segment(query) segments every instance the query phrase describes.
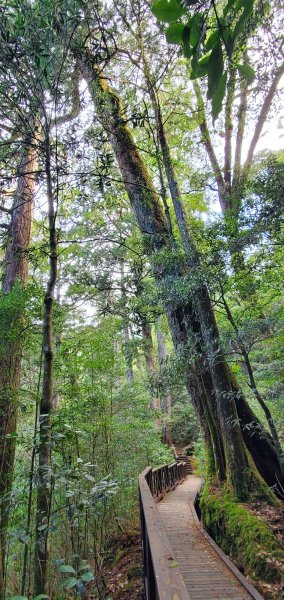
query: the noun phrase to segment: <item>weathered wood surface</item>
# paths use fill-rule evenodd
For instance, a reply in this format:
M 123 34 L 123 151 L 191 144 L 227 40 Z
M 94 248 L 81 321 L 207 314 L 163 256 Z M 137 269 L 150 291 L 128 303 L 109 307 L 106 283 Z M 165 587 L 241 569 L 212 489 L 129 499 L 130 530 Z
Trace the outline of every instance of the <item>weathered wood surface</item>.
M 178 565 L 174 563 L 173 552 L 172 548 L 163 526 L 157 507 L 158 506 L 153 497 L 148 484 L 146 480 L 147 476 L 151 476 L 152 469 L 148 468 L 139 476 L 139 483 L 141 511 L 142 544 L 143 548 L 146 597 L 150 600 L 191 600 L 189 595 Z
M 201 527 L 197 518 L 193 504 L 201 482 L 200 478 L 193 476 L 188 476 L 186 480 L 173 491 L 171 491 L 156 505 L 163 527 L 173 551 L 175 561 L 177 562 L 191 600 L 252 600 L 263 600 L 262 596 L 248 582 L 216 545 Z

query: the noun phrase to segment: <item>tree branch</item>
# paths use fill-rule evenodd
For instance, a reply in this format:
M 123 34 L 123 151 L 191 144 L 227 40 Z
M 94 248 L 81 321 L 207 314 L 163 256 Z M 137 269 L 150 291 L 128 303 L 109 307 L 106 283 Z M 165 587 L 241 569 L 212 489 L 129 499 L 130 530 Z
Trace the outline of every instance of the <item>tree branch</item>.
M 52 125 L 59 126 L 70 121 L 75 118 L 79 115 L 81 106 L 80 97 L 79 86 L 81 71 L 78 63 L 76 63 L 73 72 L 71 76 L 71 91 L 72 103 L 70 112 L 64 115 L 60 116 L 54 118 Z
M 233 130 L 232 111 L 234 97 L 235 87 L 236 73 L 235 69 L 231 63 L 229 69 L 229 74 L 228 89 L 225 107 L 225 137 L 224 160 L 224 180 L 225 184 L 226 202 L 227 200 L 227 195 L 229 195 L 231 191 L 231 182 L 232 178 L 231 174 L 232 168 L 232 134 Z
M 244 185 L 248 176 L 253 158 L 256 146 L 258 142 L 265 122 L 269 111 L 279 83 L 284 73 L 284 62 L 278 69 L 275 74 L 272 82 L 265 98 L 257 121 L 252 139 L 249 148 L 246 160 L 243 167 L 241 177 L 242 185 Z
M 225 186 L 223 177 L 213 146 L 210 135 L 209 130 L 206 119 L 205 113 L 205 109 L 201 90 L 198 82 L 195 79 L 193 82 L 193 88 L 197 99 L 198 115 L 198 122 L 202 137 L 202 142 L 204 145 L 208 156 L 216 179 L 220 204 L 223 212 L 225 212 L 227 206 L 225 198 Z
M 233 182 L 232 186 L 234 190 L 238 186 L 241 170 L 241 157 L 245 126 L 247 109 L 248 91 L 248 84 L 246 80 L 242 78 L 241 85 L 241 93 L 237 119 L 238 119 L 236 142 L 234 164 Z

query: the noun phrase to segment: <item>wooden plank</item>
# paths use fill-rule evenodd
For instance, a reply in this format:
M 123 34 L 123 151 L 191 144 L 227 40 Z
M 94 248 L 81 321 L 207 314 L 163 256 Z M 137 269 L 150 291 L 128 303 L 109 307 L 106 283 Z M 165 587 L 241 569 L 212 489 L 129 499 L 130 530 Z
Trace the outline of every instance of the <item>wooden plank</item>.
M 173 552 L 155 503 L 145 478 L 147 470 L 139 476 L 139 486 L 142 504 L 145 517 L 150 548 L 157 588 L 160 600 L 191 600 L 190 596 L 185 584 L 179 568 L 174 566 L 174 557 Z
M 211 539 L 201 526 L 196 513 L 193 503 L 198 491 L 198 480 L 193 476 L 189 476 L 184 484 L 178 487 L 175 491 L 168 494 L 158 506 L 158 510 L 183 577 L 192 600 L 252 600 L 263 600 L 262 596 L 258 593 Z M 194 485 L 190 485 L 191 480 Z
M 201 525 L 196 512 L 194 504 L 191 500 L 190 505 L 191 509 L 195 522 L 199 528 L 201 533 L 211 546 L 224 562 L 230 570 L 236 577 L 254 600 L 264 600 L 263 598 L 255 588 L 248 581 L 232 562 L 229 558 L 214 541 L 208 533 L 204 529 Z
M 139 485 L 146 536 L 147 558 L 150 565 L 149 576 L 152 582 L 148 590 L 148 600 L 213 600 L 263 600 L 263 598 L 238 570 L 201 526 L 194 507 L 194 502 L 200 487 L 201 480 L 193 476 L 186 477 L 186 465 L 179 459 L 179 464 L 163 465 L 153 470 L 147 468 L 139 478 Z M 185 485 L 178 486 L 182 481 L 186 481 Z M 169 491 L 169 481 L 172 485 Z

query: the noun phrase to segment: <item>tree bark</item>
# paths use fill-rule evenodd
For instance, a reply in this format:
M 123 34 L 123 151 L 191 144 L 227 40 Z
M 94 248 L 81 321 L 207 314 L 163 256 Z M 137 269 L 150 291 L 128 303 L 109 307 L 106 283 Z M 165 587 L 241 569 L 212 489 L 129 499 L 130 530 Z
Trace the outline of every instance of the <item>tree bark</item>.
M 171 423 L 172 413 L 172 397 L 170 392 L 167 388 L 161 397 L 161 409 L 163 417 L 163 426 L 162 424 L 163 439 L 164 443 L 171 447 L 172 443 Z M 161 317 L 159 317 L 156 327 L 157 339 L 158 356 L 159 360 L 160 369 L 166 368 L 167 355 L 167 351 L 165 343 L 164 335 L 161 328 Z
M 124 349 L 126 367 L 126 374 L 127 384 L 131 385 L 133 378 L 133 368 L 131 350 L 131 339 L 130 334 L 129 319 L 127 314 L 126 301 L 125 275 L 124 270 L 124 264 L 122 260 L 120 264 L 121 270 L 121 296 L 123 304 L 122 309 L 124 313 L 123 320 Z
M 272 437 L 254 413 L 240 390 L 237 383 L 232 376 L 232 385 L 235 389 L 236 402 L 238 415 L 245 443 L 253 459 L 258 471 L 268 486 L 272 487 L 279 497 L 283 497 L 283 493 L 284 479 L 282 470 Z
M 143 341 L 145 361 L 149 380 L 151 380 L 151 377 L 155 374 L 156 370 L 156 360 L 152 336 L 151 327 L 149 323 L 146 318 L 142 316 L 141 322 Z M 160 397 L 156 394 L 151 394 L 152 397 L 151 402 L 151 406 L 153 410 L 160 411 L 161 409 Z M 160 429 L 160 419 L 158 422 L 158 426 Z
M 5 561 L 5 553 L 6 533 L 9 515 L 9 494 L 12 482 L 16 440 L 18 396 L 21 372 L 22 342 L 22 322 L 24 314 L 24 306 L 18 303 L 13 319 L 13 323 L 9 325 L 9 332 L 0 350 L 0 495 L 1 501 L 0 524 L 0 559 L 1 563 L 0 576 L 0 599 L 2 600 L 4 592 L 3 577 Z M 12 297 L 12 293 L 16 283 L 21 287 L 25 288 L 28 282 L 28 250 L 30 245 L 35 187 L 35 174 L 37 166 L 36 138 L 28 138 L 23 149 L 18 170 L 18 181 L 11 213 L 11 221 L 9 227 L 9 238 L 5 254 L 2 287 L 3 294 L 7 295 L 11 294 L 11 301 L 16 301 Z
M 37 502 L 35 539 L 34 584 L 34 595 L 47 593 L 48 575 L 48 542 L 51 502 L 51 471 L 50 454 L 51 422 L 53 405 L 53 383 L 54 349 L 52 334 L 53 327 L 52 323 L 55 285 L 57 277 L 57 251 L 56 216 L 52 183 L 50 147 L 49 133 L 47 129 L 45 143 L 45 164 L 47 188 L 49 233 L 49 276 L 44 301 L 43 330 L 43 377 L 42 392 L 39 409 L 39 445 L 38 454 L 39 458 L 38 475 Z

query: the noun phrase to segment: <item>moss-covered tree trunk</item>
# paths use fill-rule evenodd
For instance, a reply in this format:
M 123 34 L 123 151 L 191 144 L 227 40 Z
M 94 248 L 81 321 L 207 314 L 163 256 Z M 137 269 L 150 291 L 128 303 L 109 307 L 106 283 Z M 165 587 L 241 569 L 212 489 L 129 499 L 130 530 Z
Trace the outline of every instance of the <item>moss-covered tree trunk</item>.
M 158 195 L 152 183 L 151 179 L 136 147 L 130 131 L 125 124 L 119 100 L 109 87 L 106 80 L 92 64 L 88 55 L 83 65 L 84 75 L 87 79 L 97 112 L 113 146 L 123 179 L 139 226 L 143 234 L 148 254 L 153 257 L 158 255 L 161 251 L 171 253 L 172 246 L 164 213 L 160 204 Z M 187 346 L 191 331 L 197 336 L 200 329 L 197 322 L 190 302 L 186 305 L 180 300 L 174 301 L 170 298 L 164 300 L 164 305 L 175 347 Z M 208 396 L 201 376 L 205 368 L 204 359 L 192 358 L 194 364 L 187 369 L 186 378 L 192 401 L 199 415 L 211 413 L 211 405 L 213 398 Z M 182 275 L 177 270 L 175 262 L 158 258 L 155 262 L 154 272 L 158 288 L 166 288 L 173 283 L 173 279 Z M 212 443 L 216 464 L 216 470 L 221 481 L 225 479 L 225 469 L 220 432 L 214 423 L 214 416 L 210 414 L 210 425 L 213 437 Z M 201 408 L 205 402 L 206 409 Z
M 84 75 L 88 83 L 98 116 L 109 137 L 115 153 L 122 177 L 140 228 L 146 241 L 148 253 L 154 260 L 154 269 L 156 281 L 159 288 L 167 286 L 177 275 L 176 267 L 171 265 L 171 261 L 165 261 L 165 257 L 160 258 L 159 253 L 170 252 L 171 247 L 166 219 L 150 177 L 136 147 L 130 131 L 126 125 L 119 99 L 111 90 L 105 78 L 92 63 L 92 59 L 87 52 L 82 66 Z M 226 428 L 225 439 L 227 445 L 226 450 L 228 454 L 230 444 L 235 442 L 235 453 L 238 447 L 241 453 L 240 460 L 236 457 L 236 466 L 230 462 L 229 473 L 233 486 L 241 469 L 247 465 L 239 428 L 224 422 L 226 417 L 238 419 L 235 410 L 235 391 L 231 383 L 231 378 L 226 363 L 219 372 L 220 365 L 215 365 L 214 383 L 206 361 L 202 354 L 200 358 L 196 357 L 186 369 L 188 385 L 193 402 L 198 414 L 203 416 L 207 410 L 210 414 L 209 421 L 216 436 L 212 441 L 217 472 L 222 480 L 224 471 L 224 449 L 220 433 L 223 427 L 216 419 L 216 406 L 215 393 L 219 394 L 219 414 L 223 400 L 220 396 L 220 390 L 225 389 L 227 394 L 222 422 Z M 181 344 L 185 346 L 192 342 L 192 332 L 197 334 L 199 342 L 206 333 L 210 337 L 205 342 L 210 349 L 213 359 L 216 349 L 216 337 L 206 330 L 208 323 L 204 315 L 203 332 L 196 312 L 190 302 L 174 302 L 170 299 L 163 301 L 174 343 L 177 348 Z M 237 480 L 240 498 L 246 495 L 246 483 L 242 476 L 240 488 Z M 208 307 L 199 295 L 199 311 L 206 311 Z M 243 400 L 238 397 L 238 406 Z M 212 320 L 208 327 L 212 327 Z
M 5 334 L 0 347 L 0 497 L 1 501 L 0 522 L 0 554 L 1 558 L 0 579 L 0 599 L 2 600 L 4 592 L 3 576 L 5 565 L 5 552 L 6 536 L 9 514 L 9 494 L 12 482 L 16 440 L 18 397 L 21 372 L 22 342 L 22 334 L 21 330 L 23 325 L 24 305 L 19 296 L 21 288 L 25 288 L 28 282 L 28 251 L 30 244 L 35 188 L 36 156 L 36 139 L 30 137 L 23 148 L 18 170 L 19 174 L 17 186 L 11 211 L 11 219 L 8 232 L 8 241 L 5 253 L 2 286 L 2 291 L 14 306 L 12 318 L 12 322 L 6 323 L 10 330 Z M 1 315 L 1 321 L 5 320 L 6 315 Z M 18 285 L 17 294 L 15 288 L 16 283 Z

